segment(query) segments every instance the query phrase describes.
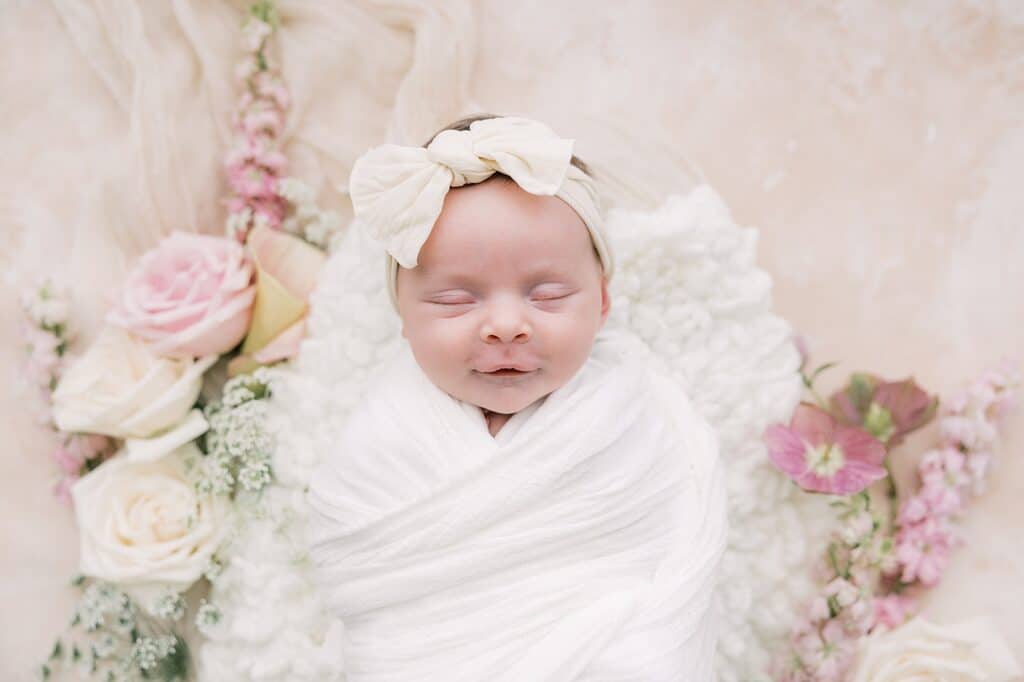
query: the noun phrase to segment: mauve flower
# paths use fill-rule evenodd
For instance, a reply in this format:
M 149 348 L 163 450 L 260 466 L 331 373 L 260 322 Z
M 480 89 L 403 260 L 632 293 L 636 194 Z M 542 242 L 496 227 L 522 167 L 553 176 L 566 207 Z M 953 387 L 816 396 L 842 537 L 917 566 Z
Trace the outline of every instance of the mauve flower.
M 255 294 L 252 266 L 240 245 L 231 239 L 178 232 L 174 232 L 145 254 L 126 282 L 118 307 L 109 313 L 108 320 L 150 344 L 153 351 L 163 357 L 181 358 L 220 355 L 237 345 L 248 329 Z
M 885 477 L 887 473 L 884 467 L 885 447 L 880 441 L 862 429 L 840 425 L 831 415 L 813 404 L 801 402 L 796 408 L 788 427 L 778 424 L 767 427 L 763 435 L 771 461 L 803 489 L 813 492 L 847 495 L 859 492 L 872 483 Z
M 908 433 L 919 428 L 932 419 L 938 406 L 938 399 L 925 392 L 910 378 L 896 382 L 885 381 L 876 376 L 862 373 L 854 373 L 848 385 L 831 396 L 830 403 L 835 414 L 848 425 L 862 426 L 883 442 L 891 446 L 900 443 Z
M 921 427 L 932 419 L 938 406 L 938 398 L 930 395 L 921 389 L 911 378 L 896 382 L 883 382 L 878 385 L 872 402 L 889 411 L 895 431 L 887 441 L 890 446 L 900 443 L 907 434 Z

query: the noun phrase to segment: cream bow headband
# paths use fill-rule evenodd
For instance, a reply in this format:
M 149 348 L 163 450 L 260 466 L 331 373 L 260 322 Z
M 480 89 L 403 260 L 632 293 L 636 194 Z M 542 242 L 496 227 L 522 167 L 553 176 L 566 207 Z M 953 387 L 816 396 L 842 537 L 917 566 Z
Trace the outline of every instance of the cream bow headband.
M 416 267 L 419 252 L 441 212 L 444 199 L 450 188 L 481 182 L 497 172 L 510 176 L 522 189 L 533 194 L 556 196 L 571 206 L 585 223 L 598 254 L 606 277 L 611 278 L 613 261 L 604 230 L 599 198 L 593 179 L 571 164 L 574 140 L 558 138 L 550 128 L 538 122 L 524 118 L 505 117 L 474 121 L 467 131 L 444 130 L 425 148 L 385 144 L 369 150 L 355 162 L 350 178 L 349 191 L 356 218 L 373 238 L 384 245 L 387 252 L 387 279 L 391 301 L 397 311 L 397 267 Z

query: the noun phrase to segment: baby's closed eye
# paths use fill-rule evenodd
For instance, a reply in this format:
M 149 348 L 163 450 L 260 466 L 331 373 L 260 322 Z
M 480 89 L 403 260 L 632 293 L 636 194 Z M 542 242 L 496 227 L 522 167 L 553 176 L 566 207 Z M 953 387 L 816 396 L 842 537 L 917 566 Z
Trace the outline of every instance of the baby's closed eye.
M 433 295 L 427 298 L 425 302 L 443 305 L 461 305 L 473 303 L 475 300 L 473 296 L 467 292 L 461 291 L 453 291 L 449 292 L 444 292 Z
M 555 300 L 567 297 L 575 293 L 575 289 L 562 285 L 543 285 L 533 289 L 530 294 L 530 297 L 535 300 Z

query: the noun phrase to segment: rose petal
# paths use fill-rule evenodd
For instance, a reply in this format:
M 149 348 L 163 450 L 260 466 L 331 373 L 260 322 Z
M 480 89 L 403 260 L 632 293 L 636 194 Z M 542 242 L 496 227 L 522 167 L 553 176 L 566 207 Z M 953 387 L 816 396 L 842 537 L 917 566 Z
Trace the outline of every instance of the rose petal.
M 124 455 L 127 459 L 135 461 L 152 461 L 196 439 L 208 430 L 209 425 L 201 410 L 193 409 L 188 414 L 178 425 L 154 437 L 143 439 L 126 439 L 124 443 Z

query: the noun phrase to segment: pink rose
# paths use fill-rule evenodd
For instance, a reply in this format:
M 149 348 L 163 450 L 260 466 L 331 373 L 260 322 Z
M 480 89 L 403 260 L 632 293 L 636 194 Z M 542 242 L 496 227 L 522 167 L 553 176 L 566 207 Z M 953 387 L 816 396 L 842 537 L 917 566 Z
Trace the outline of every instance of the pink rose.
M 179 232 L 174 232 L 145 254 L 126 282 L 119 305 L 107 316 L 110 322 L 126 329 L 149 344 L 154 352 L 165 357 L 180 358 L 222 354 L 237 345 L 246 334 L 251 317 L 254 298 L 253 268 L 240 244 L 230 239 Z
M 251 231 L 247 243 L 258 271 L 258 294 L 252 326 L 241 350 L 241 354 L 232 360 L 228 367 L 229 375 L 250 372 L 258 366 L 275 362 L 295 356 L 305 335 L 305 325 L 309 298 L 316 285 L 319 273 L 326 259 L 326 254 L 295 236 L 265 227 L 257 227 Z

